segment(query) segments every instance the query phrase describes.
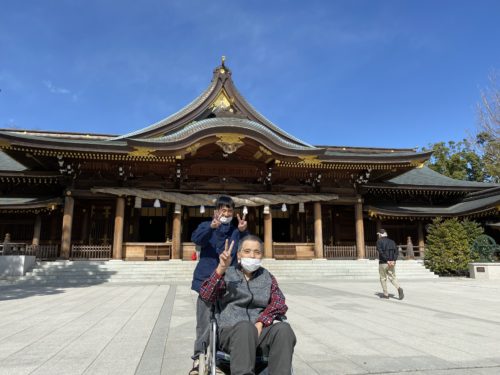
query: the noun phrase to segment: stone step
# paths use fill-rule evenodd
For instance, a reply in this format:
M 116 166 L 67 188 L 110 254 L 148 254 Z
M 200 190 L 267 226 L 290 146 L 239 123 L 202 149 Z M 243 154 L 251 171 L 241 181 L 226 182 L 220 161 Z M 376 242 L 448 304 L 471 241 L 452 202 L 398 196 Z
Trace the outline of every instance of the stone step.
M 12 283 L 41 284 L 59 283 L 76 284 L 86 284 L 112 282 L 125 283 L 156 283 L 181 281 L 190 282 L 197 262 L 191 261 L 186 262 L 177 260 L 153 262 L 105 261 L 60 261 L 51 262 L 40 262 L 33 271 L 20 278 L 9 278 L 4 281 Z M 263 265 L 279 280 L 313 280 L 318 279 L 341 280 L 378 280 L 378 261 L 374 260 L 269 260 L 264 260 Z M 397 271 L 398 277 L 402 279 L 431 279 L 439 277 L 426 269 L 421 261 L 398 261 Z

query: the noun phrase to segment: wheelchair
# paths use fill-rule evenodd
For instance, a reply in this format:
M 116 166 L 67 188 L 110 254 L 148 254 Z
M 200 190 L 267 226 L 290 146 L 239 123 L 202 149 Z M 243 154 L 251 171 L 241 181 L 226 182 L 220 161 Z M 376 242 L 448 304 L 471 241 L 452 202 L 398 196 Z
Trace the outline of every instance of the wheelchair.
M 205 354 L 199 354 L 199 375 L 217 375 L 221 373 L 216 371 L 218 369 L 227 375 L 230 375 L 230 354 L 224 352 L 218 349 L 218 327 L 215 315 L 215 305 L 212 309 L 210 324 L 210 330 L 209 343 L 205 350 Z M 260 375 L 268 375 L 268 357 L 263 355 L 256 355 L 255 374 Z M 278 317 L 278 320 L 284 323 L 287 323 L 286 316 Z M 295 374 L 292 367 L 291 375 Z

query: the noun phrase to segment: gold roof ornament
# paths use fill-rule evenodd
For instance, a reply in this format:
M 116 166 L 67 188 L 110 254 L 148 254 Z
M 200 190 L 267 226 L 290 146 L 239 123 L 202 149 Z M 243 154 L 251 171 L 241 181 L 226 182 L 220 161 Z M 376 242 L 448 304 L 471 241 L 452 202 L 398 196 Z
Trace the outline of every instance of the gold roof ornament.
M 226 72 L 225 68 L 225 63 L 226 57 L 223 55 L 221 58 L 221 66 L 220 70 L 219 70 L 221 74 L 224 74 Z
M 211 107 L 213 111 L 217 109 L 224 110 L 228 110 L 231 106 L 231 101 L 225 90 L 221 90 L 221 91 L 216 98 L 212 103 L 210 106 Z
M 227 154 L 231 154 L 235 152 L 244 145 L 243 138 L 244 140 L 244 136 L 237 134 L 220 134 L 216 136 L 219 140 L 215 143 Z

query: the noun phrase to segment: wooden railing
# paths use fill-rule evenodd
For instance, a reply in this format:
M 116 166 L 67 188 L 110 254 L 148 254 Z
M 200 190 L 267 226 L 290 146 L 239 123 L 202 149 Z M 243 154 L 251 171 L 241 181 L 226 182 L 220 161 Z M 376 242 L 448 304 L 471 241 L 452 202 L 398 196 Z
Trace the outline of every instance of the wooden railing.
M 335 245 L 333 246 L 324 246 L 324 254 L 325 258 L 330 259 L 356 259 L 357 255 L 356 246 L 354 245 Z M 365 245 L 365 255 L 367 259 L 378 259 L 378 253 L 375 245 Z M 425 251 L 423 247 L 413 246 L 414 255 L 414 259 L 423 258 L 424 252 Z M 399 259 L 407 259 L 407 245 L 398 245 Z
M 33 245 L 25 243 L 5 243 L 0 245 L 0 255 L 23 255 L 34 256 L 40 260 L 54 260 L 58 258 L 59 254 L 59 245 Z
M 4 243 L 0 244 L 0 250 L 2 255 L 27 255 L 25 254 L 27 243 L 21 243 L 7 242 L 9 243 Z
M 277 243 L 273 243 L 273 250 L 274 258 L 278 260 L 292 260 L 297 258 L 296 244 Z
M 59 245 L 26 245 L 26 255 L 35 255 L 37 259 L 42 260 L 54 260 L 58 258 L 59 254 Z
M 418 259 L 424 258 L 425 250 L 425 246 L 417 246 L 413 245 L 413 258 Z M 399 257 L 401 259 L 411 258 L 411 254 L 408 253 L 408 246 L 406 245 L 398 245 Z
M 365 248 L 365 255 L 367 259 L 378 259 L 378 253 L 376 249 L 376 246 L 370 245 L 366 245 Z
M 171 258 L 172 248 L 172 243 L 162 243 L 160 244 L 145 244 L 145 260 L 168 260 Z
M 112 245 L 72 245 L 71 250 L 70 259 L 75 260 L 109 260 L 111 257 L 111 253 Z
M 356 250 L 356 245 L 335 245 L 333 246 L 324 246 L 324 254 L 325 258 L 330 259 L 355 259 L 357 255 Z

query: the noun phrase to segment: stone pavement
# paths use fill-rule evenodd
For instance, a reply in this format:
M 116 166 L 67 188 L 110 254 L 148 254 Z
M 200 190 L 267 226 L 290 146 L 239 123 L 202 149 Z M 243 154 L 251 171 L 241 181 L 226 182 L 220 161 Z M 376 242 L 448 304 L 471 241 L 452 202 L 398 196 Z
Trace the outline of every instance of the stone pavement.
M 294 360 L 295 374 L 431 374 L 435 375 L 500 374 L 500 282 L 459 279 L 440 279 L 427 281 L 401 281 L 407 297 L 402 301 L 393 298 L 385 300 L 379 298 L 380 287 L 377 281 L 332 281 L 284 282 L 280 284 L 286 296 L 289 307 L 288 318 L 298 338 Z M 190 368 L 194 329 L 194 309 L 196 296 L 185 282 L 174 285 L 129 284 L 105 284 L 77 287 L 37 286 L 0 286 L 0 375 L 51 374 L 164 374 L 185 375 Z

